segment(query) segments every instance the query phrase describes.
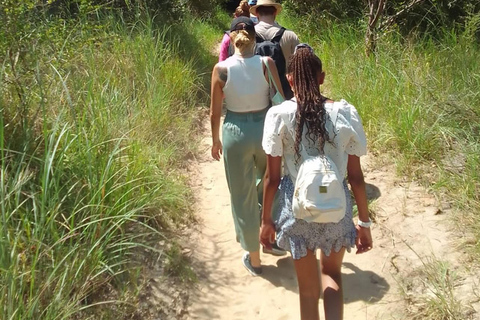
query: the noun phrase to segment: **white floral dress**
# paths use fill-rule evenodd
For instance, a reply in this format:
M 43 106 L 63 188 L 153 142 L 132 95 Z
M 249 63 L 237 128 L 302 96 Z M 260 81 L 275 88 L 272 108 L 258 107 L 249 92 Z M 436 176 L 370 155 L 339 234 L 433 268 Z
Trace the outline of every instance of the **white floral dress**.
M 272 156 L 283 156 L 285 164 L 285 172 L 276 195 L 277 199 L 273 211 L 273 217 L 277 233 L 277 242 L 280 247 L 292 253 L 293 259 L 299 259 L 307 255 L 307 249 L 312 250 L 320 249 L 328 256 L 332 249 L 337 253 L 343 246 L 349 251 L 355 244 L 356 231 L 352 218 L 352 206 L 350 194 L 345 180 L 344 187 L 347 200 L 347 210 L 344 218 L 339 223 L 309 223 L 303 220 L 293 218 L 292 201 L 294 189 L 294 182 L 296 177 L 289 173 L 288 167 L 298 169 L 295 159 L 294 138 L 295 115 L 297 107 L 296 100 L 292 99 L 273 107 L 268 111 L 265 122 L 262 146 L 266 153 Z M 325 143 L 324 151 L 335 163 L 341 175 L 345 177 L 347 169 L 348 155 L 354 155 L 361 156 L 366 154 L 366 138 L 360 117 L 356 109 L 344 100 L 336 103 L 339 109 L 336 123 L 334 129 L 331 121 L 327 121 L 326 126 L 330 137 L 333 137 L 333 143 Z M 305 138 L 306 129 L 304 129 L 302 144 L 306 146 L 306 150 L 309 155 L 315 155 L 319 153 L 319 149 L 310 140 Z M 325 103 L 327 114 L 332 111 L 333 103 Z

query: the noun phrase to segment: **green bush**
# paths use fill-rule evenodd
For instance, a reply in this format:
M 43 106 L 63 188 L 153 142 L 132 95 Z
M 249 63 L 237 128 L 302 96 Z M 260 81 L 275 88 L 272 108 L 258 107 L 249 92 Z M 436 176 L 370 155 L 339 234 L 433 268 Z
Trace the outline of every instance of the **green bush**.
M 137 279 L 127 274 L 134 266 L 132 256 L 140 247 L 156 252 L 150 245 L 153 239 L 161 239 L 176 226 L 191 221 L 191 194 L 181 169 L 196 147 L 196 126 L 198 105 L 206 103 L 204 74 L 213 62 L 209 46 L 212 36 L 196 34 L 188 24 L 199 26 L 207 33 L 213 34 L 213 29 L 192 16 L 185 27 L 176 29 L 156 25 L 154 19 L 138 19 L 132 24 L 126 23 L 121 12 L 97 12 L 97 17 L 90 15 L 73 19 L 49 18 L 45 15 L 33 16 L 26 6 L 17 12 L 1 11 L 12 19 L 0 32 L 2 52 L 8 52 L 0 64 L 0 153 L 0 190 L 2 222 L 0 228 L 0 319 L 72 319 L 76 313 L 104 300 L 102 293 L 106 284 L 117 287 L 119 292 Z M 130 279 L 127 284 L 118 279 Z M 185 55 L 186 50 L 195 54 Z

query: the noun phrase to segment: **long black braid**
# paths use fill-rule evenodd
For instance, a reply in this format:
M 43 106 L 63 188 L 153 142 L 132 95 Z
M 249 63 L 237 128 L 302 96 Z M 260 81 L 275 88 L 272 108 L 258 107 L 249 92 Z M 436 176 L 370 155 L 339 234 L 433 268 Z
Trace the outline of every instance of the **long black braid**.
M 322 71 L 322 64 L 320 59 L 308 48 L 299 48 L 289 59 L 287 74 L 291 75 L 293 79 L 293 89 L 297 102 L 297 109 L 295 118 L 296 124 L 294 149 L 298 160 L 300 157 L 300 147 L 304 125 L 307 127 L 306 137 L 315 143 L 318 142 L 320 151 L 323 153 L 325 142 L 332 142 L 326 129 L 327 113 L 325 109 L 325 103 L 327 99 L 321 95 L 317 77 Z

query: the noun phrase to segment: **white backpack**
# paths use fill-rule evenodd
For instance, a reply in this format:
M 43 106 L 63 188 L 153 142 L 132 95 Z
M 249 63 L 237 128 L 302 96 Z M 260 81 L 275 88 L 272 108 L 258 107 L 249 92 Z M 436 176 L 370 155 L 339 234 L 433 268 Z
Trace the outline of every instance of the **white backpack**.
M 335 163 L 326 155 L 309 156 L 306 151 L 304 146 L 300 145 L 303 161 L 300 165 L 296 179 L 292 205 L 295 218 L 304 220 L 308 222 L 327 223 L 337 223 L 345 216 L 346 208 L 346 197 L 343 184 L 344 177 L 341 177 Z M 336 122 L 339 106 L 334 102 L 333 109 L 330 115 L 334 128 Z

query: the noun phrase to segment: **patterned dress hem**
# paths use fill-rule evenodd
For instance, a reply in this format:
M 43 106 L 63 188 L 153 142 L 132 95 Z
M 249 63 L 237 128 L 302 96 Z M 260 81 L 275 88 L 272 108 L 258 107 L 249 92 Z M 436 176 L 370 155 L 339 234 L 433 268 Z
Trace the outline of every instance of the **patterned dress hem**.
M 300 219 L 296 219 L 293 215 L 292 206 L 292 202 L 294 187 L 292 180 L 289 176 L 284 176 L 280 184 L 278 192 L 279 194 L 277 206 L 274 210 L 276 218 L 275 223 L 277 231 L 277 242 L 278 246 L 290 252 L 293 259 L 297 260 L 307 255 L 307 250 L 313 250 L 320 249 L 328 257 L 332 251 L 339 252 L 344 246 L 349 253 L 355 247 L 356 231 L 353 221 L 352 206 L 350 196 L 346 182 L 344 180 L 344 188 L 347 199 L 347 208 L 345 216 L 339 223 L 310 223 Z

